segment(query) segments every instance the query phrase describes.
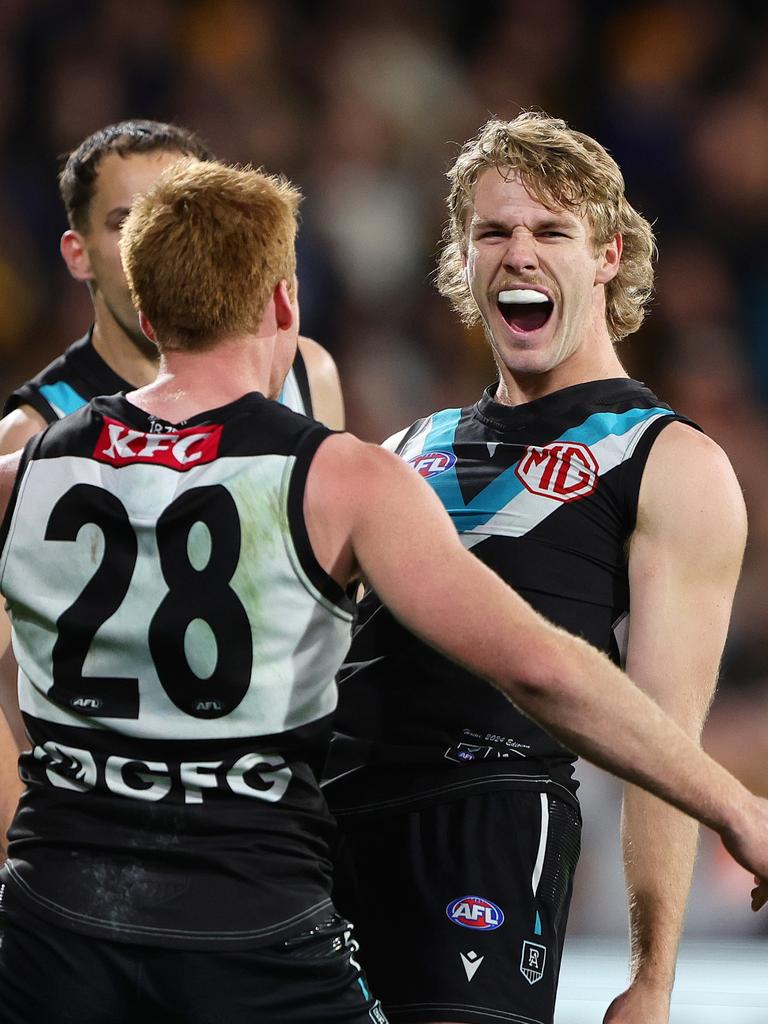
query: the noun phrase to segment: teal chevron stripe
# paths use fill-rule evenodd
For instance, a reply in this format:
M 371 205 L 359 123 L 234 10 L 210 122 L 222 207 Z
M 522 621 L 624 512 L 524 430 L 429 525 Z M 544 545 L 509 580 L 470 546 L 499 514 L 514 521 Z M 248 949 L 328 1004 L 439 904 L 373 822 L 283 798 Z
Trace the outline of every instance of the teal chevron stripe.
M 621 436 L 627 433 L 640 422 L 659 415 L 673 415 L 672 410 L 655 407 L 653 408 L 635 408 L 622 413 L 599 413 L 591 416 L 581 424 L 565 432 L 557 441 L 577 441 L 588 446 L 596 443 L 611 435 Z
M 512 466 L 500 474 L 468 503 L 463 500 L 455 467 L 426 480 L 436 493 L 451 516 L 459 533 L 466 532 L 486 523 L 524 489 Z M 569 429 L 550 443 L 574 441 L 590 446 L 612 435 L 622 436 L 643 421 L 659 415 L 672 415 L 671 410 L 656 407 L 631 409 L 621 413 L 595 413 L 581 423 Z M 453 444 L 461 413 L 460 409 L 442 410 L 434 415 L 431 429 L 422 443 L 422 453 L 438 450 L 454 454 Z
M 43 385 L 39 388 L 40 392 L 49 404 L 62 416 L 67 416 L 86 404 L 87 400 L 79 394 L 67 382 L 57 382 L 53 384 Z

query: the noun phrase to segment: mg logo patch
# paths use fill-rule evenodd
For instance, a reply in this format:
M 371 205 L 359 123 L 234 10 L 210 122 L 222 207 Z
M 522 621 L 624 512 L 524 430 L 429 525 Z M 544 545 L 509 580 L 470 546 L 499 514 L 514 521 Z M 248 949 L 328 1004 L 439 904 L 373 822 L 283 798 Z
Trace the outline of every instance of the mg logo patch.
M 408 464 L 414 467 L 421 476 L 427 479 L 440 474 L 448 470 L 454 466 L 456 462 L 456 457 L 452 452 L 436 451 L 431 451 L 423 453 L 408 460 Z
M 547 951 L 545 946 L 525 940 L 522 946 L 522 950 L 520 968 L 521 973 L 531 985 L 541 980 L 543 976 Z
M 598 483 L 599 465 L 591 449 L 585 445 L 577 442 L 556 442 L 542 447 L 528 446 L 515 469 L 515 474 L 530 492 L 564 502 L 586 497 L 594 492 Z
M 493 930 L 501 926 L 504 921 L 504 915 L 501 909 L 493 903 L 481 897 L 473 896 L 466 896 L 450 902 L 446 909 L 446 914 L 453 923 L 468 928 L 479 930 Z

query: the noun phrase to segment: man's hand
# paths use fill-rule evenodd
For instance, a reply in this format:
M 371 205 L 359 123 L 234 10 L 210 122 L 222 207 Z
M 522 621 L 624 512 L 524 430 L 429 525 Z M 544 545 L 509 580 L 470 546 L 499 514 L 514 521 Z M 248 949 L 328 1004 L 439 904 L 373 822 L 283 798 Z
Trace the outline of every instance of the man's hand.
M 667 986 L 654 987 L 637 979 L 622 993 L 613 1000 L 605 1014 L 603 1024 L 668 1024 L 671 992 Z
M 728 851 L 738 863 L 753 873 L 756 886 L 751 892 L 751 909 L 756 912 L 761 909 L 768 900 L 768 800 L 753 795 L 746 815 L 731 828 L 721 833 L 722 841 Z

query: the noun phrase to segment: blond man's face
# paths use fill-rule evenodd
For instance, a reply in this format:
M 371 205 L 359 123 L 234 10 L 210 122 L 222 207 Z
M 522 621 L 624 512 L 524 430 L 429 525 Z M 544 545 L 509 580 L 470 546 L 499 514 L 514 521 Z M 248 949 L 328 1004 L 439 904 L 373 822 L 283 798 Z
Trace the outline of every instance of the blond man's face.
M 505 178 L 493 167 L 479 175 L 467 220 L 466 280 L 479 311 L 501 372 L 504 367 L 512 374 L 545 374 L 574 355 L 597 332 L 605 330 L 604 284 L 615 274 L 613 254 L 606 256 L 606 247 L 595 247 L 588 219 L 566 209 L 548 209 L 527 191 L 517 176 Z

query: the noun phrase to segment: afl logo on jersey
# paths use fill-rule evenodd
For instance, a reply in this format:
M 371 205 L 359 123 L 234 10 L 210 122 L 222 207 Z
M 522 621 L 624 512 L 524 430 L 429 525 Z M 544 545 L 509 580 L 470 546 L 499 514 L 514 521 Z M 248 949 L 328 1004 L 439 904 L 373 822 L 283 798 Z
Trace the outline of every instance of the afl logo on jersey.
M 479 930 L 493 930 L 501 926 L 504 921 L 504 915 L 501 909 L 493 903 L 481 897 L 473 896 L 465 896 L 451 902 L 446 908 L 446 914 L 452 922 L 463 927 Z
M 591 495 L 597 487 L 599 476 L 599 464 L 590 448 L 580 442 L 556 442 L 542 447 L 528 446 L 514 471 L 528 491 L 563 502 L 575 500 Z
M 454 466 L 456 462 L 456 456 L 452 452 L 436 451 L 429 451 L 414 457 L 408 460 L 408 464 L 414 467 L 421 476 L 428 479 L 444 472 L 448 470 Z

